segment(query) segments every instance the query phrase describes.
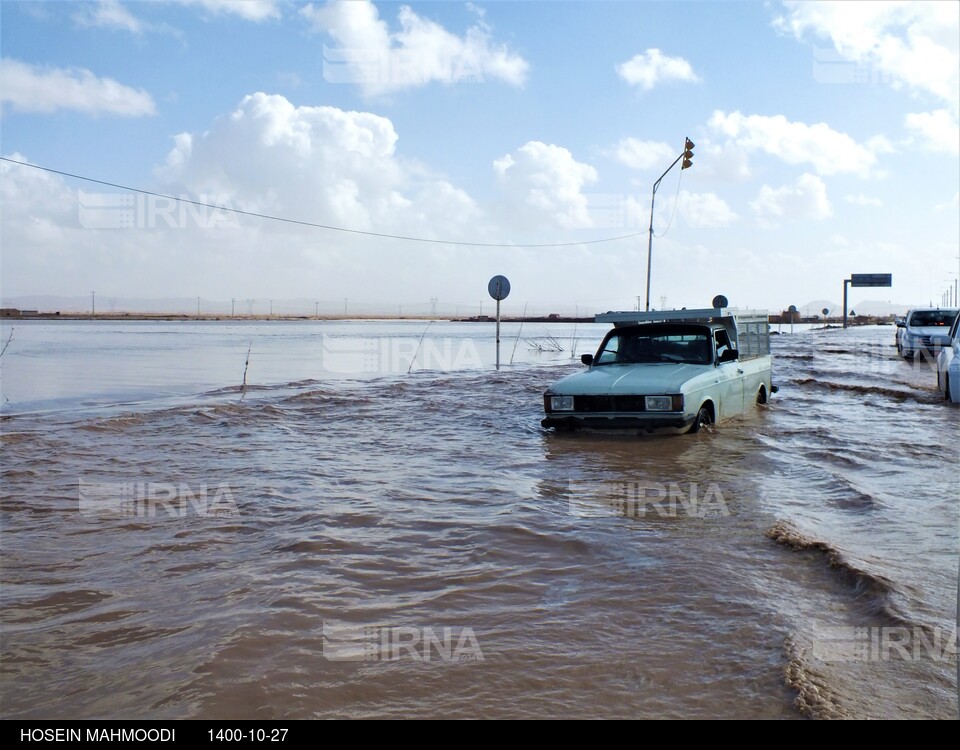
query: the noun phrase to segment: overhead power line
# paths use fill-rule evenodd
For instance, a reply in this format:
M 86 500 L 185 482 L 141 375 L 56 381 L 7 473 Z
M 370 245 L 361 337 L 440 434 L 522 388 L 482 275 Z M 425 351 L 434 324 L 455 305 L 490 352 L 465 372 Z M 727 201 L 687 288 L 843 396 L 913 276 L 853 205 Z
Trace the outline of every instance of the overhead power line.
M 183 197 L 174 196 L 106 181 L 0 156 L 0 161 L 6 162 L 112 188 L 197 206 L 255 218 L 326 230 L 381 238 L 433 244 L 499 248 L 539 248 L 562 247 L 607 243 L 639 236 L 646 232 L 636 232 L 630 234 L 597 239 L 567 242 L 537 243 L 493 243 L 427 238 L 384 233 L 329 225 L 222 206 Z

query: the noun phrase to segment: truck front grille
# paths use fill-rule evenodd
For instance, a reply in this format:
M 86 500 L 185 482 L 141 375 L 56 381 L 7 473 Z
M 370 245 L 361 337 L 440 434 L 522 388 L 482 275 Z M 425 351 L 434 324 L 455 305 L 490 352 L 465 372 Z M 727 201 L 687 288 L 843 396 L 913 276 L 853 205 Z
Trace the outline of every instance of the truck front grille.
M 644 396 L 626 395 L 622 396 L 592 395 L 574 396 L 574 411 L 588 413 L 627 412 L 645 412 Z

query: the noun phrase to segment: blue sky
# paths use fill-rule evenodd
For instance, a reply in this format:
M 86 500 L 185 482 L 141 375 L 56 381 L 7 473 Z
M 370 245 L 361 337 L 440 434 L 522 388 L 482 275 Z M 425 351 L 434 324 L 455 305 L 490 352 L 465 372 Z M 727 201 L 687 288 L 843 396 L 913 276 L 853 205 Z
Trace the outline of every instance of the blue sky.
M 165 298 L 350 299 L 386 304 L 473 303 L 495 272 L 511 277 L 515 306 L 600 309 L 629 307 L 644 292 L 650 185 L 680 152 L 686 135 L 697 144 L 692 169 L 670 171 L 658 191 L 651 294 L 654 306 L 700 306 L 722 291 L 737 305 L 776 309 L 817 299 L 839 299 L 842 279 L 852 272 L 893 272 L 894 289 L 854 291 L 852 301 L 883 298 L 906 304 L 935 302 L 960 268 L 958 89 L 958 3 L 766 3 L 552 2 L 304 3 L 269 1 L 104 2 L 2 2 L 2 153 L 4 157 L 139 188 L 315 223 L 409 236 L 507 245 L 580 242 L 641 233 L 631 239 L 547 248 L 486 248 L 377 239 L 182 208 L 2 162 L 0 288 L 5 298 L 41 294 Z

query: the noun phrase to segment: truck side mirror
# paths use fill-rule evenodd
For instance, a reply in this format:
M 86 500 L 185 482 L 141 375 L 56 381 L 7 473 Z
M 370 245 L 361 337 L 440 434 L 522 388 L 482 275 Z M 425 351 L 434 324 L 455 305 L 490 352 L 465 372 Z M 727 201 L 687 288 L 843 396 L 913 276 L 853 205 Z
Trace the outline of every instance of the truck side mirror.
M 735 361 L 739 358 L 739 354 L 738 350 L 734 349 L 727 349 L 720 355 L 719 362 L 722 363 L 733 361 Z
M 593 362 L 593 354 L 582 354 L 581 357 L 581 361 L 584 365 L 591 366 Z
M 896 320 L 896 325 L 898 328 L 902 328 L 906 326 L 906 324 L 904 320 L 900 319 Z

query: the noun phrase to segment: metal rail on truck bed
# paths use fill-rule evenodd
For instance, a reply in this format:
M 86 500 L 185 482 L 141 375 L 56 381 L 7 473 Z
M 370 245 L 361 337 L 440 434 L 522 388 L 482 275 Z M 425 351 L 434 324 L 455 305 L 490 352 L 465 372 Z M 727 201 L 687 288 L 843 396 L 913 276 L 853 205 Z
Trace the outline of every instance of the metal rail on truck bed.
M 744 360 L 770 355 L 769 314 L 765 311 L 750 310 L 743 311 L 726 308 L 705 308 L 703 309 L 671 310 L 640 312 L 636 311 L 613 311 L 595 315 L 595 323 L 611 323 L 617 328 L 648 323 L 667 323 L 671 322 L 686 323 L 718 324 L 726 328 L 733 344 L 739 350 L 739 359 Z

